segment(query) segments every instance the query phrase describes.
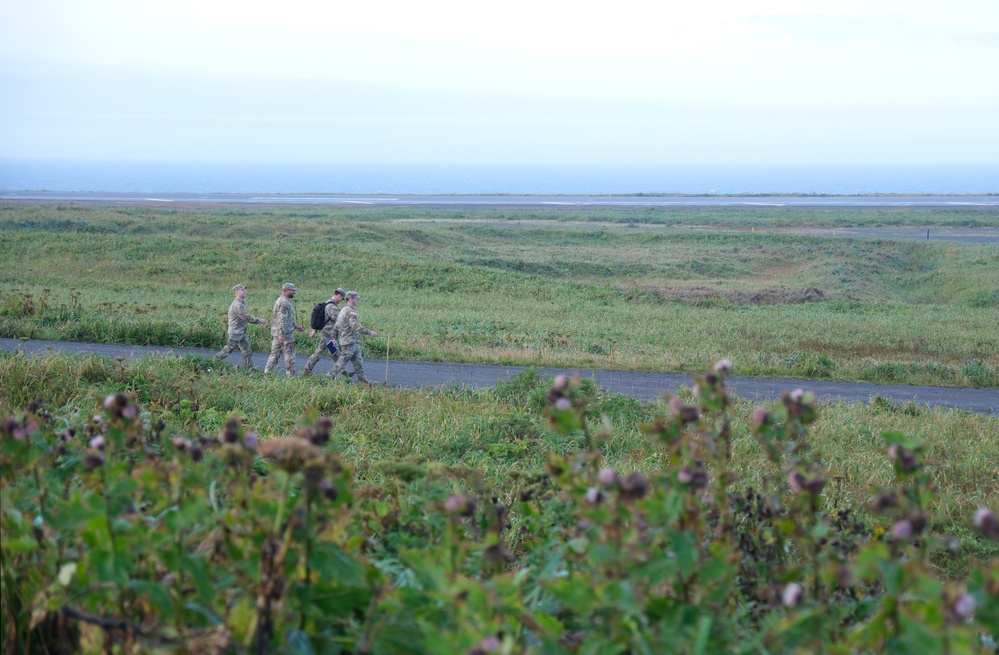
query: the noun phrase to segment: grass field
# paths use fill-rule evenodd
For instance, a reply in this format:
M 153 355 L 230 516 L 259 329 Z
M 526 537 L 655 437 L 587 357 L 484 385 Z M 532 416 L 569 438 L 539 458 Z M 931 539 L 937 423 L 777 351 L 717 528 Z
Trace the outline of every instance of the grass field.
M 361 290 L 360 318 L 383 335 L 365 342 L 368 353 L 401 358 L 624 369 L 698 371 L 727 356 L 740 374 L 999 388 L 999 249 L 992 245 L 818 237 L 786 233 L 785 228 L 904 226 L 997 226 L 996 213 L 969 209 L 796 210 L 752 209 L 483 211 L 398 208 L 226 207 L 190 208 L 63 206 L 56 204 L 7 204 L 0 211 L 0 331 L 0 335 L 107 342 L 214 347 L 222 344 L 231 284 L 244 281 L 251 289 L 246 303 L 252 314 L 266 317 L 283 281 L 298 284 L 297 311 L 303 324 L 313 303 L 325 299 L 336 285 Z M 255 350 L 268 348 L 267 330 L 249 330 Z
M 992 653 L 999 631 L 999 417 L 873 400 L 863 405 L 789 396 L 764 408 L 731 401 L 715 375 L 658 403 L 605 394 L 587 381 L 543 380 L 531 369 L 490 389 L 399 389 L 249 373 L 201 357 L 126 359 L 0 352 L 0 531 L 0 641 L 9 652 L 250 652 L 343 653 L 509 652 L 536 653 L 699 652 Z M 212 348 L 221 345 L 232 283 L 247 283 L 249 312 L 265 317 L 283 281 L 297 283 L 299 321 L 337 285 L 361 290 L 361 320 L 384 336 L 364 341 L 368 353 L 412 358 L 703 372 L 723 356 L 736 362 L 732 372 L 999 387 L 999 254 L 994 246 L 796 236 L 782 230 L 810 225 L 982 225 L 996 216 L 977 211 L 926 212 L 549 212 L 529 216 L 547 227 L 503 226 L 514 218 L 504 212 L 341 209 L 81 207 L 0 205 L 0 335 Z M 250 329 L 257 351 L 269 342 L 264 329 Z M 647 218 L 663 226 L 642 230 L 627 227 Z

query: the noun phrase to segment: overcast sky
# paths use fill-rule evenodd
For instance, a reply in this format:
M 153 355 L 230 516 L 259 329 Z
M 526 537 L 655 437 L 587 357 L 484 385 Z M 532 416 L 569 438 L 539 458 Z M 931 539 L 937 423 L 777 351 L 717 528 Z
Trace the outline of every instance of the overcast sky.
M 999 2 L 995 0 L 651 0 L 595 3 L 528 0 L 488 3 L 461 1 L 209 0 L 0 0 L 0 158 L 59 158 L 369 162 L 558 162 L 627 164 L 858 163 L 999 163 Z

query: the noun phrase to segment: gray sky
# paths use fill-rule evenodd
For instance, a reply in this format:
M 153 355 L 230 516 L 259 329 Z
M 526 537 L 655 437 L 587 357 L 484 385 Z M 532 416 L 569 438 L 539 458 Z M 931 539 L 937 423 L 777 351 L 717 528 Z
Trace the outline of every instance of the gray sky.
M 369 162 L 558 162 L 627 164 L 852 163 L 998 163 L 999 156 L 999 3 L 994 0 L 721 0 L 590 3 L 537 0 L 336 2 L 321 0 L 0 0 L 0 158 L 59 158 Z

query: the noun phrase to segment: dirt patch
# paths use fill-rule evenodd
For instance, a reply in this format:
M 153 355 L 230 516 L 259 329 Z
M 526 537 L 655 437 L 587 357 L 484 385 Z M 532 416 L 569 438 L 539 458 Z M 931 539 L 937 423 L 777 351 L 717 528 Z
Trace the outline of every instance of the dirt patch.
M 812 287 L 801 289 L 759 289 L 747 291 L 726 289 L 716 289 L 702 286 L 684 287 L 665 285 L 648 289 L 660 298 L 693 302 L 707 302 L 723 300 L 733 304 L 744 305 L 767 305 L 800 304 L 825 300 L 825 294 L 822 290 Z

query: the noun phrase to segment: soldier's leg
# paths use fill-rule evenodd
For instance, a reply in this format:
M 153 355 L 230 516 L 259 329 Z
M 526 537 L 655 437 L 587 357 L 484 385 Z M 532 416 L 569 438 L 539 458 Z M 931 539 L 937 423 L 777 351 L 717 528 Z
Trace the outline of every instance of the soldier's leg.
M 353 368 L 356 381 L 364 383 L 368 382 L 365 376 L 363 368 L 363 359 L 359 345 L 358 346 L 353 362 Z
M 242 339 L 237 342 L 237 344 L 244 360 L 244 364 L 247 369 L 255 369 L 252 360 L 252 353 L 248 338 L 244 335 Z
M 224 347 L 217 353 L 213 357 L 214 360 L 219 360 L 224 358 L 234 351 L 235 347 L 235 342 L 231 339 L 229 339 Z
M 351 359 L 354 346 L 350 345 L 345 346 L 341 346 L 336 363 L 333 366 L 329 374 L 333 379 L 337 379 L 344 370 L 347 364 Z
M 295 375 L 296 341 L 286 341 L 283 348 L 284 354 L 286 372 L 287 376 L 292 377 L 296 376 Z
M 308 360 L 303 371 L 303 376 L 311 375 L 313 368 L 322 356 L 323 352 L 328 352 L 325 346 L 324 338 L 320 335 L 318 346 L 315 351 Z
M 282 351 L 281 345 L 277 338 L 272 338 L 272 342 L 270 354 L 265 365 L 264 372 L 265 374 L 269 374 L 275 366 Z

